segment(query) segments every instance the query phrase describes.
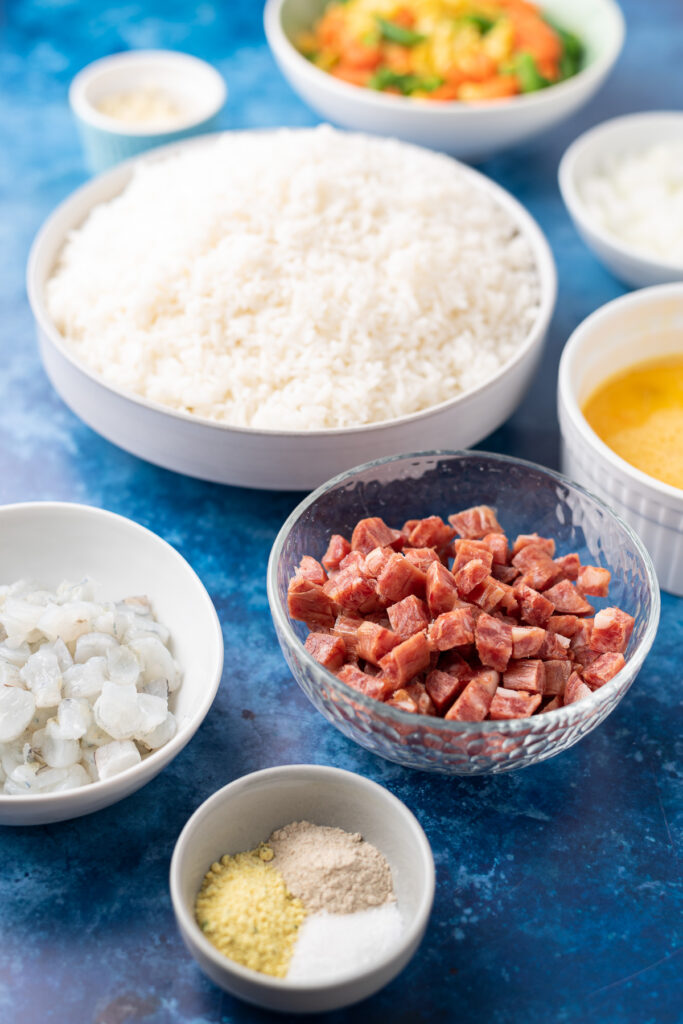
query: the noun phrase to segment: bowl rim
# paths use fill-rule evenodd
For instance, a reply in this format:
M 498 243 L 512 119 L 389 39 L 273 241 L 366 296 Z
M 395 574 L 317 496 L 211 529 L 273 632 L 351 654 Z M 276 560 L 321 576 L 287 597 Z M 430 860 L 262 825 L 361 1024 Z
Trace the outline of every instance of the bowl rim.
M 455 100 L 436 103 L 427 99 L 391 95 L 364 88 L 336 79 L 310 62 L 298 51 L 285 32 L 281 20 L 282 11 L 288 0 L 266 0 L 263 18 L 266 37 L 271 50 L 285 62 L 294 61 L 298 74 L 307 79 L 312 87 L 322 87 L 324 81 L 332 93 L 348 101 L 358 100 L 359 105 L 382 110 L 429 112 L 441 119 L 452 117 L 455 112 L 464 118 L 479 119 L 489 111 L 495 114 L 510 109 L 510 98 L 466 103 Z M 552 96 L 565 95 L 586 83 L 599 82 L 616 62 L 623 46 L 626 32 L 625 18 L 616 0 L 593 0 L 602 5 L 604 10 L 612 19 L 612 33 L 606 44 L 604 53 L 588 64 L 572 77 L 543 90 L 514 97 L 514 108 L 530 110 L 552 104 Z
M 623 475 L 629 477 L 640 489 L 655 492 L 656 497 L 667 499 L 666 506 L 675 505 L 683 510 L 683 490 L 647 474 L 621 457 L 603 441 L 588 423 L 577 400 L 575 390 L 571 382 L 572 368 L 587 340 L 619 310 L 656 303 L 660 298 L 679 297 L 683 309 L 683 281 L 651 286 L 626 293 L 606 303 L 590 314 L 574 329 L 564 346 L 560 360 L 558 372 L 558 396 L 573 426 L 586 446 L 592 449 L 606 462 Z M 635 367 L 651 361 L 646 359 L 631 364 Z M 611 378 L 609 373 L 600 383 L 604 383 Z
M 172 906 L 181 928 L 188 932 L 203 954 L 218 968 L 254 985 L 261 985 L 274 991 L 293 992 L 319 992 L 358 981 L 386 967 L 419 939 L 427 924 L 432 908 L 435 890 L 435 868 L 432 850 L 424 830 L 414 813 L 386 787 L 356 772 L 327 765 L 296 763 L 257 770 L 240 777 L 215 792 L 198 806 L 187 821 L 176 840 L 170 864 L 169 881 Z M 349 970 L 326 981 L 297 981 L 278 978 L 247 968 L 219 952 L 204 935 L 185 905 L 182 895 L 183 875 L 181 871 L 181 859 L 204 818 L 218 806 L 229 803 L 231 798 L 254 783 L 276 783 L 286 775 L 303 779 L 316 777 L 324 786 L 327 780 L 339 780 L 346 785 L 385 801 L 393 818 L 399 820 L 413 835 L 422 855 L 424 890 L 411 924 L 402 932 L 397 943 L 380 958 L 361 970 Z
M 580 194 L 576 166 L 581 157 L 599 150 L 602 139 L 611 132 L 622 127 L 660 123 L 676 121 L 680 123 L 683 139 L 683 111 L 672 109 L 660 109 L 621 115 L 601 122 L 579 135 L 565 150 L 558 167 L 558 184 L 565 206 L 575 223 L 585 234 L 594 238 L 607 250 L 616 255 L 626 257 L 634 264 L 663 275 L 683 273 L 683 263 L 678 263 L 652 256 L 630 243 L 623 241 L 598 222 L 589 210 Z M 628 146 L 628 152 L 638 152 L 639 147 L 637 143 Z M 662 139 L 667 140 L 663 132 Z
M 87 64 L 75 75 L 70 84 L 68 94 L 69 104 L 74 115 L 86 124 L 114 136 L 135 138 L 162 137 L 186 131 L 199 126 L 212 119 L 223 107 L 227 98 L 227 86 L 220 72 L 207 61 L 186 52 L 166 49 L 134 49 L 122 51 L 99 58 Z M 86 89 L 100 74 L 118 66 L 137 65 L 147 65 L 151 68 L 158 64 L 176 65 L 180 75 L 186 70 L 195 75 L 203 75 L 213 86 L 214 94 L 210 103 L 206 101 L 204 111 L 193 116 L 187 116 L 172 123 L 158 127 L 142 124 L 127 124 L 97 110 L 87 98 Z
M 99 520 L 104 524 L 123 521 L 127 528 L 155 543 L 175 562 L 183 565 L 185 571 L 195 579 L 204 607 L 204 612 L 215 628 L 215 665 L 214 678 L 195 707 L 190 717 L 169 741 L 143 758 L 139 763 L 105 780 L 92 781 L 83 786 L 63 791 L 43 794 L 11 795 L 0 792 L 0 808 L 3 812 L 13 808 L 54 807 L 57 803 L 76 801 L 85 794 L 112 795 L 111 804 L 123 798 L 116 795 L 122 780 L 131 780 L 135 774 L 147 774 L 151 778 L 167 764 L 174 759 L 192 738 L 211 708 L 221 680 L 224 656 L 224 647 L 221 625 L 214 605 L 203 583 L 188 561 L 168 542 L 148 528 L 125 516 L 97 507 L 74 502 L 38 500 L 0 505 L 0 525 L 6 513 L 35 514 L 49 516 L 55 512 L 81 517 L 85 514 Z
M 497 721 L 464 722 L 429 718 L 430 725 L 451 734 L 486 733 L 504 732 L 513 734 L 539 725 L 539 721 L 554 721 L 558 715 L 568 715 L 570 720 L 581 715 L 576 709 L 589 704 L 595 707 L 607 702 L 619 689 L 626 674 L 634 676 L 639 672 L 656 636 L 660 615 L 661 597 L 654 566 L 645 546 L 632 528 L 608 505 L 581 485 L 555 471 L 523 459 L 480 450 L 435 450 L 421 451 L 376 459 L 339 474 L 320 486 L 296 506 L 281 528 L 272 546 L 267 569 L 267 592 L 272 617 L 278 634 L 284 636 L 289 647 L 294 646 L 300 659 L 314 672 L 323 672 L 329 682 L 367 710 L 376 712 L 379 704 L 382 718 L 397 725 L 416 724 L 416 719 L 423 717 L 378 701 L 349 686 L 314 659 L 294 631 L 289 617 L 279 601 L 277 574 L 279 562 L 284 543 L 301 515 L 324 494 L 361 472 L 393 462 L 431 458 L 487 459 L 509 466 L 519 466 L 544 475 L 588 498 L 621 527 L 641 557 L 649 585 L 651 605 L 643 636 L 624 667 L 611 680 L 582 700 L 569 706 L 527 718 Z
M 367 424 L 310 430 L 281 430 L 232 425 L 173 408 L 116 385 L 78 359 L 68 346 L 67 340 L 58 330 L 48 312 L 45 294 L 51 271 L 72 227 L 59 229 L 60 241 L 50 270 L 41 277 L 39 266 L 56 224 L 86 200 L 89 206 L 77 223 L 81 226 L 94 208 L 120 195 L 131 179 L 138 165 L 159 161 L 186 148 L 215 144 L 237 133 L 226 130 L 174 142 L 134 156 L 87 181 L 63 199 L 42 224 L 31 245 L 26 268 L 26 289 L 32 313 L 38 329 L 71 367 L 104 389 L 151 412 L 168 416 L 183 422 L 224 432 L 256 437 L 325 439 L 386 431 L 428 419 L 456 406 L 466 405 L 496 386 L 506 374 L 519 366 L 542 344 L 551 322 L 556 303 L 558 285 L 556 265 L 550 244 L 537 221 L 512 194 L 486 175 L 450 157 L 460 173 L 505 210 L 529 244 L 538 278 L 539 302 L 534 320 L 513 356 L 481 384 L 427 408 L 406 415 Z M 123 185 L 105 200 L 92 201 L 89 194 L 98 192 L 120 177 Z M 256 132 L 311 132 L 317 128 L 283 128 L 246 130 L 250 135 Z M 352 135 L 369 135 L 335 128 L 336 132 Z M 404 146 L 422 151 L 426 148 L 402 141 Z

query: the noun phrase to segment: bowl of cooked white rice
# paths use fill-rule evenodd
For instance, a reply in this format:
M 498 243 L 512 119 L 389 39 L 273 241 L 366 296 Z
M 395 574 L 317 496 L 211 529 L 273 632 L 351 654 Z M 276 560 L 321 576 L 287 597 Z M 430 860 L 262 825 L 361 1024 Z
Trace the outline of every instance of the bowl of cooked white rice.
M 91 427 L 126 450 L 167 468 L 217 482 L 271 489 L 307 489 L 361 461 L 429 445 L 469 447 L 497 428 L 517 407 L 535 370 L 555 303 L 556 275 L 551 251 L 537 224 L 518 202 L 485 176 L 446 157 L 398 141 L 344 133 L 323 125 L 317 129 L 222 133 L 164 148 L 116 167 L 75 192 L 52 214 L 36 238 L 28 264 L 28 286 L 44 366 L 61 397 Z
M 126 797 L 154 778 L 189 742 L 210 709 L 220 681 L 223 659 L 221 623 L 206 589 L 186 560 L 164 540 L 130 519 L 96 508 L 60 502 L 31 502 L 0 507 L 0 825 L 44 824 L 89 814 Z

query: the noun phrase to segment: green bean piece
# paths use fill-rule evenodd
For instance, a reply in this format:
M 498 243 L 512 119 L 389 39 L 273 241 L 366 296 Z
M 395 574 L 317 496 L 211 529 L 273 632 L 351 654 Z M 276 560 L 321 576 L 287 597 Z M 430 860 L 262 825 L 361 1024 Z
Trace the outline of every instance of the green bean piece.
M 480 32 L 483 35 L 487 33 L 493 28 L 496 23 L 496 21 L 483 15 L 473 14 L 467 14 L 462 17 L 463 22 L 474 25 Z
M 381 17 L 377 16 L 376 20 L 383 38 L 387 41 L 406 46 L 412 46 L 424 40 L 424 36 L 413 31 Z

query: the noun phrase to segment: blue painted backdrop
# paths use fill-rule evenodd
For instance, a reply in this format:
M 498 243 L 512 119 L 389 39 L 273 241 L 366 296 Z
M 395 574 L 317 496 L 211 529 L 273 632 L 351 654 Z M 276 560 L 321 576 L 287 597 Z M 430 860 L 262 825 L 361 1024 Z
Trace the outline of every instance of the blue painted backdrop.
M 515 775 L 464 780 L 429 777 L 380 761 L 341 737 L 307 704 L 288 674 L 270 623 L 263 580 L 268 552 L 280 524 L 300 496 L 258 493 L 204 484 L 149 466 L 106 443 L 79 422 L 54 394 L 40 366 L 22 279 L 30 240 L 46 214 L 86 177 L 67 101 L 68 82 L 90 60 L 129 47 L 177 47 L 211 60 L 224 74 L 231 91 L 222 126 L 312 125 L 317 118 L 292 94 L 274 66 L 263 38 L 260 0 L 205 0 L 194 5 L 170 0 L 108 4 L 102 0 L 8 0 L 0 63 L 0 502 L 55 498 L 91 503 L 128 515 L 161 534 L 187 556 L 210 590 L 223 624 L 226 647 L 225 675 L 217 700 L 195 739 L 165 773 L 129 800 L 85 819 L 44 828 L 0 829 L 0 1023 L 97 1024 L 257 1024 L 271 1016 L 238 1003 L 208 982 L 185 952 L 174 927 L 166 874 L 174 841 L 188 816 L 215 789 L 247 771 L 286 762 L 311 761 L 353 768 L 386 785 L 416 811 L 433 845 L 438 871 L 437 904 L 424 944 L 409 968 L 381 994 L 329 1022 L 431 1022 L 675 1024 L 680 1019 L 680 873 L 677 859 L 681 838 L 680 692 L 683 603 L 665 595 L 660 635 L 637 683 L 607 722 L 569 753 Z M 624 290 L 585 250 L 563 210 L 556 183 L 558 158 L 577 133 L 607 117 L 631 110 L 681 106 L 683 11 L 680 0 L 624 0 L 629 39 L 616 71 L 601 94 L 585 111 L 550 134 L 482 166 L 528 206 L 550 238 L 559 269 L 560 296 L 544 360 L 530 394 L 514 418 L 481 446 L 556 466 L 558 444 L 554 390 L 561 345 L 582 317 Z

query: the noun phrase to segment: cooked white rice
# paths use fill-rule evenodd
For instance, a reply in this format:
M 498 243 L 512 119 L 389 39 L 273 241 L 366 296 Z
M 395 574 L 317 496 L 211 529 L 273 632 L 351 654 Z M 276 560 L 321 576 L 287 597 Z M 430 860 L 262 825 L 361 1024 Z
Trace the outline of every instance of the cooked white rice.
M 395 141 L 342 133 L 325 126 L 315 129 L 230 134 L 140 167 L 121 196 L 94 209 L 84 224 L 69 237 L 46 291 L 50 315 L 77 357 L 112 384 L 170 407 L 230 425 L 293 430 L 336 428 L 376 422 L 420 411 L 482 384 L 515 354 L 527 336 L 539 308 L 539 278 L 531 248 L 508 213 L 448 158 Z

